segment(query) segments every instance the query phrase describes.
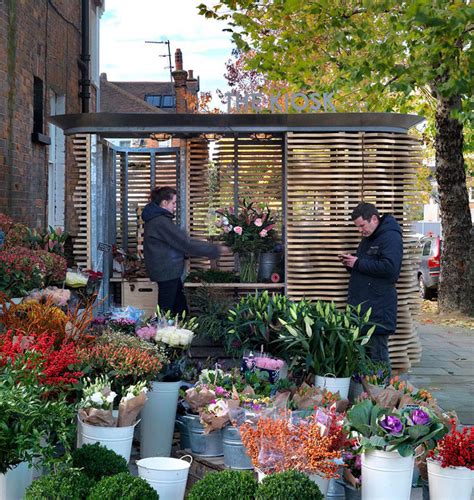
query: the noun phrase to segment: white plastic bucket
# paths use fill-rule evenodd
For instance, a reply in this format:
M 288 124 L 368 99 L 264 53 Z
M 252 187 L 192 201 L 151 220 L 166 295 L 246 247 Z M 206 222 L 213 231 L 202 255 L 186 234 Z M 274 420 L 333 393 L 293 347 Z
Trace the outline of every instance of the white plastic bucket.
M 396 451 L 390 452 L 375 450 L 362 454 L 362 498 L 365 500 L 410 500 L 411 486 L 414 463 L 414 455 L 407 457 L 403 457 Z
M 21 500 L 24 496 L 26 490 L 33 480 L 33 472 L 27 462 L 23 462 L 9 470 L 4 474 L 0 474 L 0 500 Z
M 427 460 L 430 497 L 430 500 L 470 500 L 472 492 L 474 480 L 474 472 L 465 467 L 450 467 L 442 468 L 439 462 L 429 459 Z
M 308 476 L 310 480 L 314 482 L 319 488 L 322 494 L 325 496 L 327 495 L 330 482 L 330 479 L 325 478 L 325 477 L 318 474 L 309 474 Z
M 193 460 L 190 455 L 186 455 L 179 459 L 164 457 L 152 457 L 141 459 L 136 462 L 138 469 L 138 475 L 149 483 L 159 495 L 160 500 L 183 500 L 185 492 L 189 469 Z M 183 460 L 187 458 L 191 459 L 189 461 Z
M 98 443 L 124 457 L 127 462 L 129 462 L 130 458 L 134 429 L 137 423 L 132 426 L 122 427 L 108 427 L 92 426 L 81 421 L 78 416 L 79 423 L 78 442 L 79 448 L 86 444 L 91 444 Z
M 147 393 L 147 402 L 141 413 L 140 438 L 140 455 L 142 458 L 163 456 L 161 457 L 169 457 L 171 452 L 172 442 L 176 417 L 177 404 L 179 393 L 179 389 L 182 383 L 178 382 L 152 382 L 152 390 Z
M 341 399 L 347 399 L 349 391 L 350 384 L 351 378 L 338 378 L 315 375 L 315 386 L 328 390 L 332 393 L 339 392 Z

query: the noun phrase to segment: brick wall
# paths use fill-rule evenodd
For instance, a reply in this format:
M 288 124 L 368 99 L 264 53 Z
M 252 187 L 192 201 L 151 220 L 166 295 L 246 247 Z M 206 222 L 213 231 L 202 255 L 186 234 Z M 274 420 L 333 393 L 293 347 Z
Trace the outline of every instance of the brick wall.
M 52 2 L 33 0 L 6 0 L 0 3 L 0 211 L 11 215 L 15 220 L 24 222 L 33 227 L 43 227 L 47 224 L 48 162 L 48 146 L 32 142 L 31 136 L 33 129 L 33 80 L 35 76 L 42 79 L 44 84 L 44 134 L 48 135 L 49 94 L 51 90 L 66 97 L 66 113 L 76 113 L 81 111 L 79 88 L 80 71 L 77 63 L 81 50 L 81 0 L 56 0 Z M 66 153 L 66 224 L 74 225 L 74 220 L 69 218 L 72 205 L 72 194 L 76 180 L 72 161 L 71 140 L 67 138 Z

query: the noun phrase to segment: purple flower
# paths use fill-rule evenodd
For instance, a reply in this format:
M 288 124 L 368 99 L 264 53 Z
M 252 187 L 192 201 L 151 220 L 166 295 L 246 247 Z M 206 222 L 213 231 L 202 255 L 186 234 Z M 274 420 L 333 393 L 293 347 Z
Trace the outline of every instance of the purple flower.
M 390 415 L 385 415 L 379 422 L 381 427 L 386 431 L 391 434 L 397 434 L 401 433 L 403 429 L 403 425 L 401 421 L 398 417 Z
M 426 425 L 430 423 L 431 419 L 429 415 L 424 411 L 421 409 L 417 409 L 412 412 L 410 416 L 411 421 L 416 425 Z

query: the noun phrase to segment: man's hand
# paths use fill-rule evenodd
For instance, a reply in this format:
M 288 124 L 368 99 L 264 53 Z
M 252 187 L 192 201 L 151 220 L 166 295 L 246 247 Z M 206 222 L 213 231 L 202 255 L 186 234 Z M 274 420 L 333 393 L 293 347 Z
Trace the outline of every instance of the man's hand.
M 344 266 L 349 268 L 353 268 L 354 265 L 358 258 L 356 256 L 349 254 L 341 254 L 337 256 L 341 262 Z
M 232 250 L 229 247 L 225 246 L 219 246 L 219 255 L 221 256 L 226 255 L 230 255 L 232 254 Z

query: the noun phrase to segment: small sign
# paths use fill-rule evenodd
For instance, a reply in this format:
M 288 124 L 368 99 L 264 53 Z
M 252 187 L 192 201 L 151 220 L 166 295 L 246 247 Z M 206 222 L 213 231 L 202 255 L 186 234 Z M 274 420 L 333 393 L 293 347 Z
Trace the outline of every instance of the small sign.
M 3 246 L 5 237 L 5 233 L 1 230 L 0 231 L 0 250 Z
M 112 250 L 112 245 L 100 242 L 98 245 L 97 250 L 106 253 L 110 253 Z

